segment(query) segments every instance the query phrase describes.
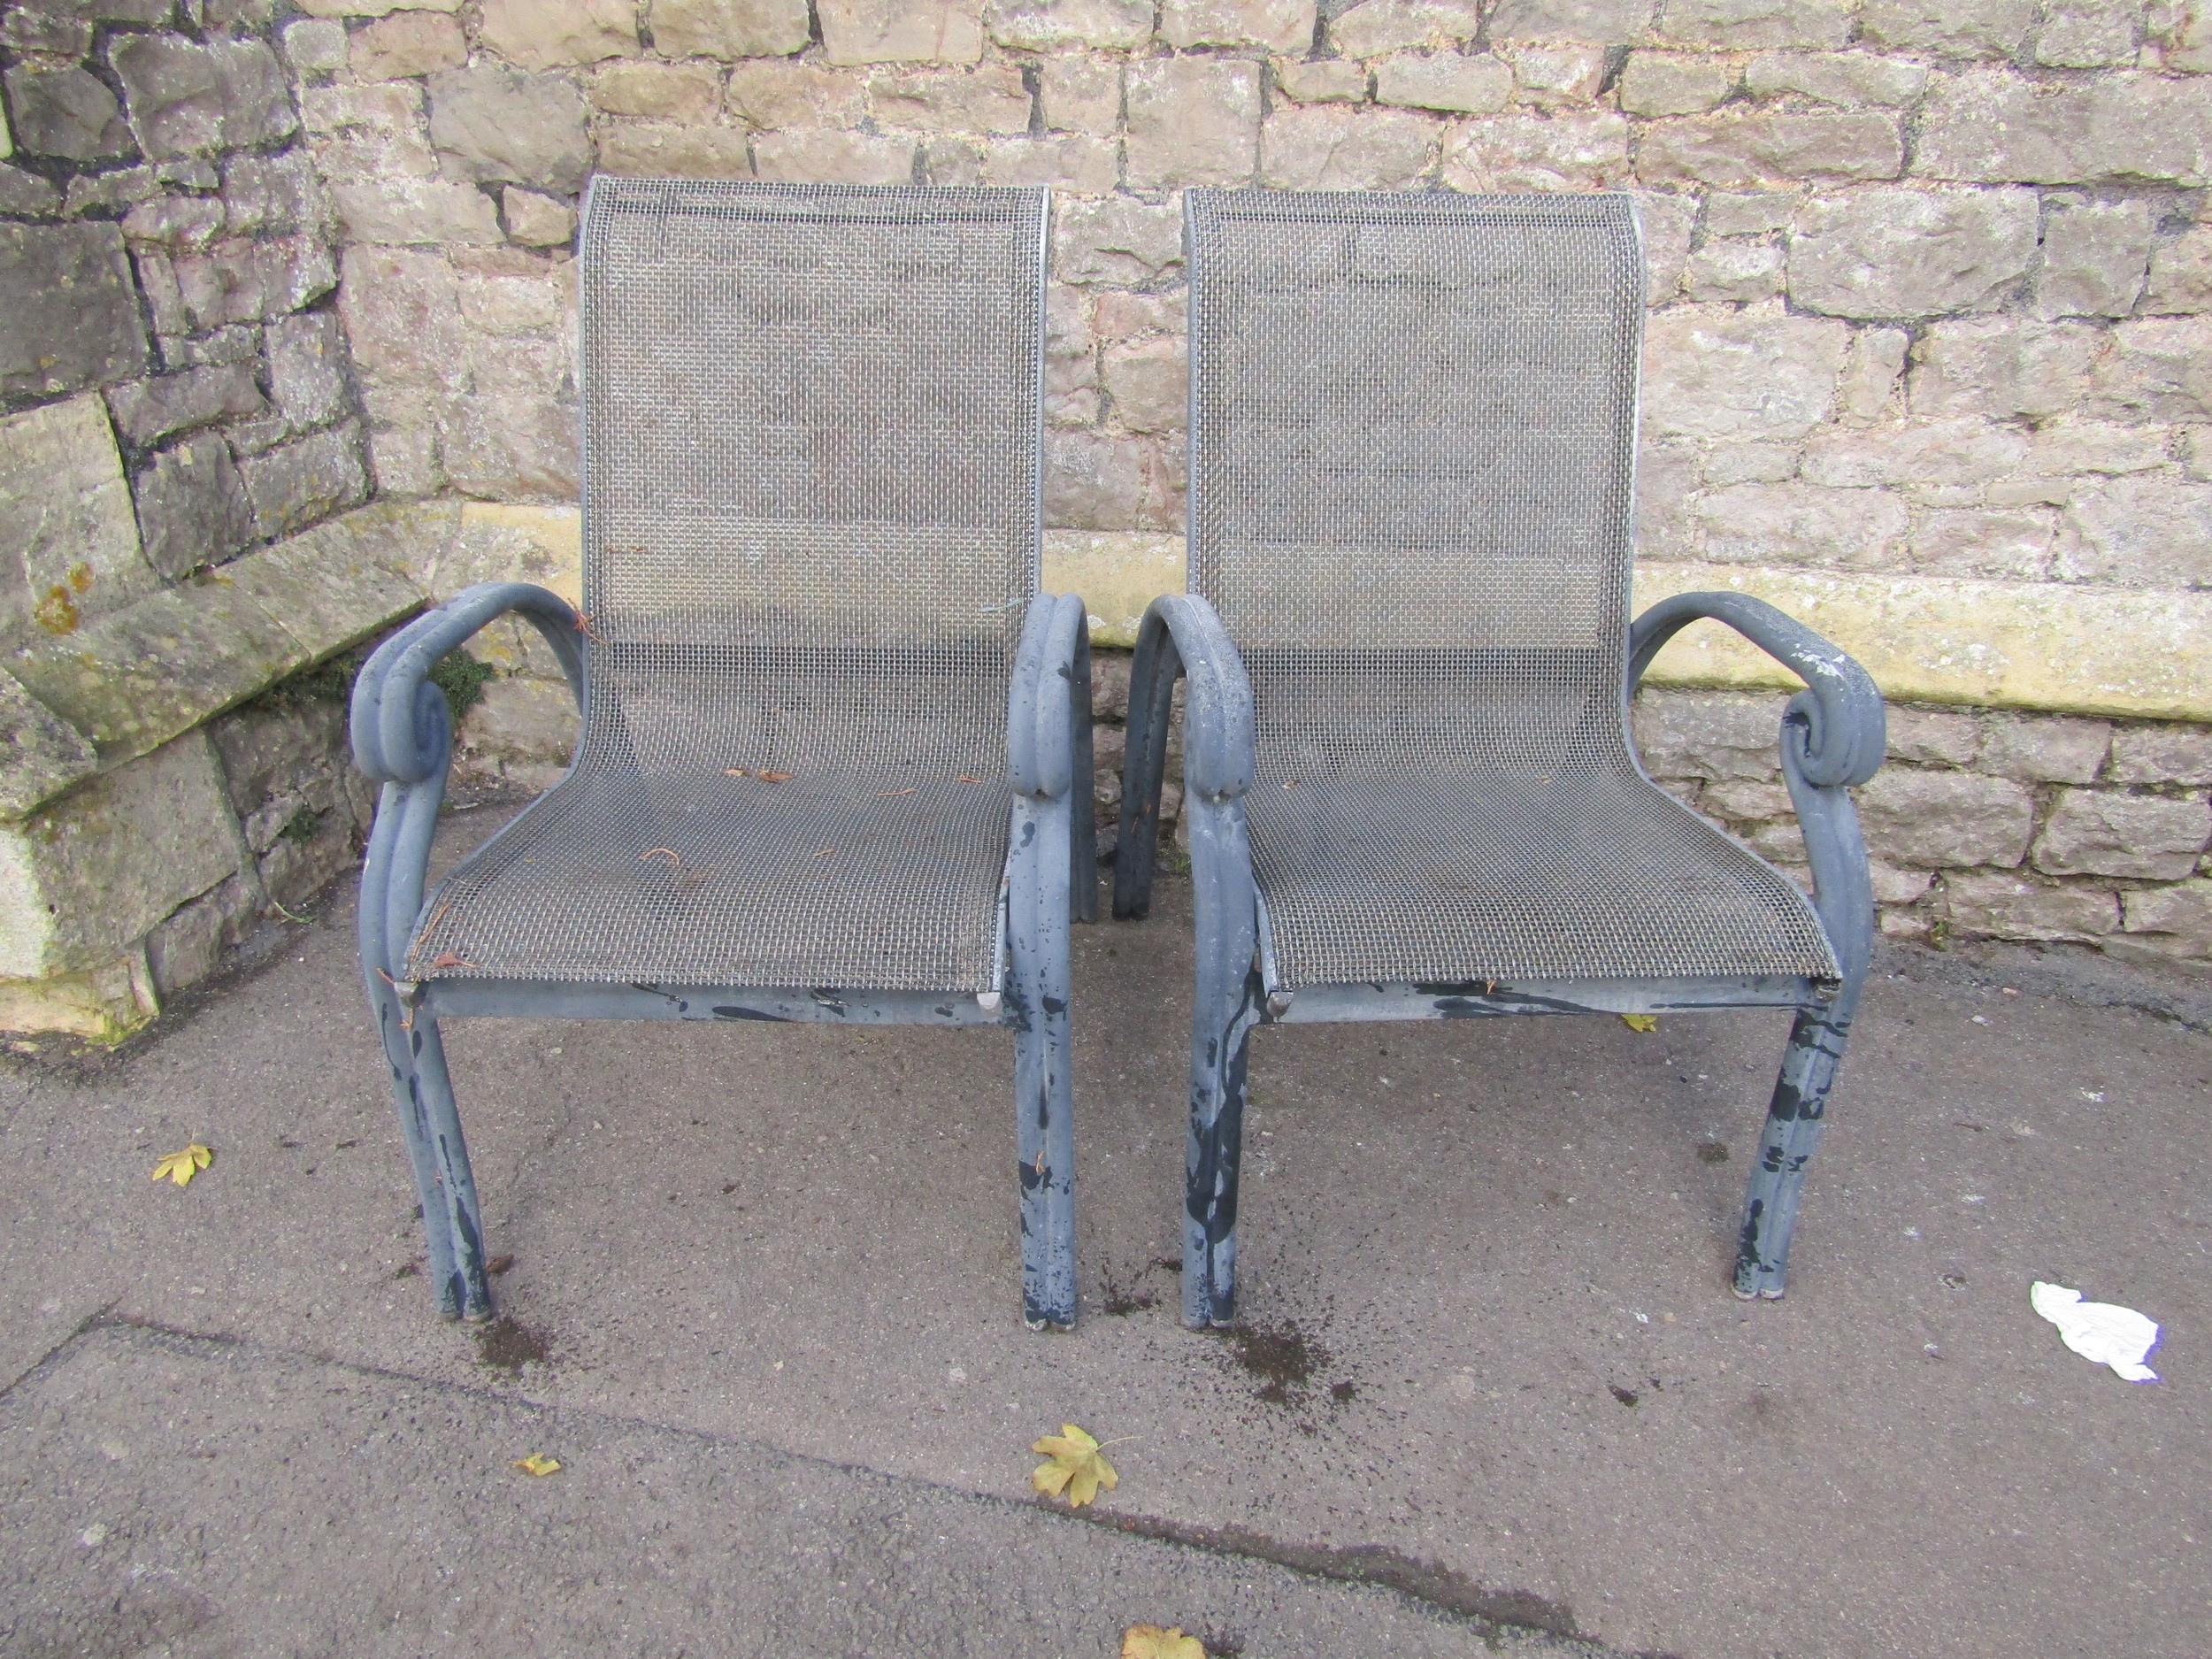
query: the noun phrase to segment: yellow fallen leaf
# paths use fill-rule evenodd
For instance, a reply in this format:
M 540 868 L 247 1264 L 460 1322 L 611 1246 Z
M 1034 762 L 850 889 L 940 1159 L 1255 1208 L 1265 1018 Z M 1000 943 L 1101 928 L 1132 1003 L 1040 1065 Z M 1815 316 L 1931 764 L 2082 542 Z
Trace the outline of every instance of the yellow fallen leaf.
M 563 1466 L 557 1460 L 540 1453 L 533 1453 L 526 1456 L 514 1461 L 512 1466 L 535 1477 L 548 1476 L 560 1470 Z
M 1121 1650 L 1121 1659 L 1207 1659 L 1204 1647 L 1196 1638 L 1185 1634 L 1179 1627 L 1163 1628 L 1141 1624 L 1129 1627 L 1125 1632 Z
M 213 1156 L 211 1148 L 198 1143 L 194 1143 L 180 1151 L 168 1155 L 159 1160 L 151 1178 L 156 1183 L 166 1178 L 180 1187 L 188 1187 L 196 1173 L 211 1166 Z
M 1624 1013 L 1619 1017 L 1625 1025 L 1636 1033 L 1647 1034 L 1656 1030 L 1658 1023 L 1657 1017 L 1650 1015 Z
M 1101 1442 L 1075 1425 L 1065 1424 L 1060 1436 L 1047 1436 L 1033 1443 L 1033 1450 L 1051 1460 L 1033 1471 L 1033 1486 L 1040 1493 L 1052 1497 L 1065 1494 L 1071 1508 L 1093 1502 L 1100 1487 L 1110 1490 L 1118 1486 L 1118 1474 L 1101 1451 Z

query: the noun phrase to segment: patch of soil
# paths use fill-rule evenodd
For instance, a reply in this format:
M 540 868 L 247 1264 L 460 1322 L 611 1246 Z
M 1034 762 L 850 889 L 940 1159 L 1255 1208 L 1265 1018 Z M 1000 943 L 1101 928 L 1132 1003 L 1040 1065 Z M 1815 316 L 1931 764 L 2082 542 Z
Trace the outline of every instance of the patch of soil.
M 549 1334 L 508 1316 L 502 1316 L 476 1330 L 480 1363 L 518 1375 L 526 1363 L 550 1364 L 552 1353 Z

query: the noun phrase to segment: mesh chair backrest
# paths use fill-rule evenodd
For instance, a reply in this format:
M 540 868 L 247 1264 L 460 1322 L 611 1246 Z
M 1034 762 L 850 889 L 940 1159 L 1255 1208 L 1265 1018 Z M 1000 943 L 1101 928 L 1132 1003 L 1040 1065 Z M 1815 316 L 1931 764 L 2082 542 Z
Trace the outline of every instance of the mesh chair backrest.
M 829 759 L 996 764 L 1002 760 L 1006 687 L 1025 603 L 1038 581 L 1045 193 L 1041 190 L 918 189 L 600 178 L 592 184 L 582 230 L 582 386 L 585 408 L 584 593 L 596 645 L 584 758 L 657 772 L 743 755 L 763 764 Z
M 1518 196 L 1194 191 L 1187 198 L 1193 368 L 1190 546 L 1192 586 L 1217 606 L 1254 680 L 1262 765 L 1420 766 L 1458 759 L 1479 764 L 1627 765 L 1620 710 L 1632 539 L 1633 464 L 1644 280 L 1640 234 L 1631 199 L 1620 195 Z

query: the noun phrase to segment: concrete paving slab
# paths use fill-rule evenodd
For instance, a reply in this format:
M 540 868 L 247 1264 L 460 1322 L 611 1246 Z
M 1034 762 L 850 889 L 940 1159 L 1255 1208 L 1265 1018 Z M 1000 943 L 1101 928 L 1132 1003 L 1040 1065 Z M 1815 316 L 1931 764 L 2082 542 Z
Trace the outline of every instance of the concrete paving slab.
M 2212 1471 L 2205 1119 L 2212 1048 L 2160 986 L 2071 975 L 2064 961 L 1892 953 L 1871 987 L 1810 1188 L 1787 1301 L 1747 1307 L 1726 1289 L 1740 1186 L 1785 1033 L 1779 1016 L 1671 1018 L 1647 1036 L 1608 1018 L 1278 1029 L 1256 1037 L 1242 1253 L 1245 1331 L 1194 1336 L 1177 1322 L 1175 1273 L 1189 957 L 1186 895 L 1168 882 L 1153 920 L 1077 930 L 1079 1330 L 1046 1337 L 1019 1328 L 1008 1041 L 1000 1033 L 470 1021 L 448 1033 L 500 1276 L 501 1324 L 476 1332 L 429 1318 L 404 1164 L 356 984 L 345 895 L 274 964 L 100 1068 L 11 1067 L 0 1148 L 0 1363 L 16 1376 L 95 1312 L 816 1457 L 948 1487 L 1022 1501 L 1033 1437 L 1066 1420 L 1117 1438 L 1124 1483 L 1098 1506 L 1148 1527 L 1415 1586 L 1438 1604 L 1579 1633 L 1623 1649 L 1703 1655 L 2212 1650 Z M 2130 1386 L 2067 1352 L 2027 1303 L 2036 1277 L 2142 1309 L 2165 1325 L 2157 1385 Z M 184 1191 L 148 1182 L 155 1157 L 196 1138 L 218 1148 L 216 1166 Z

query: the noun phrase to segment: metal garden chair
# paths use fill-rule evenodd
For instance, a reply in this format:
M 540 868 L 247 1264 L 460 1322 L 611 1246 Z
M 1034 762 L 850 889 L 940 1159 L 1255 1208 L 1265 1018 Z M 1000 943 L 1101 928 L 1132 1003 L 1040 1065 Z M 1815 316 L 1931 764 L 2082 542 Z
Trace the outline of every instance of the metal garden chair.
M 1025 1317 L 1064 1325 L 1074 1318 L 1068 919 L 1094 915 L 1088 640 L 1081 602 L 1038 595 L 1045 192 L 670 182 L 600 177 L 588 192 L 581 235 L 585 613 L 526 583 L 473 587 L 386 641 L 358 676 L 351 718 L 357 763 L 384 786 L 361 885 L 360 956 L 421 1201 L 436 1305 L 447 1317 L 488 1315 L 482 1223 L 440 1037 L 441 1018 L 477 1016 L 1004 1025 L 1015 1031 Z M 426 674 L 440 657 L 503 614 L 534 624 L 565 667 L 583 719 L 569 772 L 424 897 L 426 865 L 451 747 L 449 705 Z
M 1186 199 L 1192 348 L 1190 594 L 1157 600 L 1143 619 L 1133 664 L 1114 914 L 1141 917 L 1149 902 L 1166 725 L 1175 679 L 1188 676 L 1184 767 L 1198 944 L 1182 1284 L 1187 1324 L 1225 1324 L 1233 1315 L 1239 1157 L 1249 1032 L 1264 1023 L 1785 1007 L 1798 1010 L 1745 1207 L 1734 1280 L 1739 1295 L 1780 1296 L 1799 1194 L 1869 962 L 1873 920 L 1869 871 L 1848 788 L 1872 775 L 1884 752 L 1884 708 L 1871 680 L 1845 654 L 1763 603 L 1737 594 L 1684 594 L 1628 618 L 1644 269 L 1639 225 L 1630 197 L 1191 192 Z M 1643 772 L 1626 736 L 1626 700 L 1660 646 L 1696 618 L 1726 621 L 1804 680 L 1780 726 L 1781 762 L 1804 833 L 1817 898 L 1667 795 Z

